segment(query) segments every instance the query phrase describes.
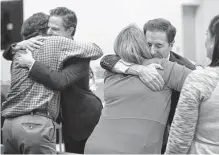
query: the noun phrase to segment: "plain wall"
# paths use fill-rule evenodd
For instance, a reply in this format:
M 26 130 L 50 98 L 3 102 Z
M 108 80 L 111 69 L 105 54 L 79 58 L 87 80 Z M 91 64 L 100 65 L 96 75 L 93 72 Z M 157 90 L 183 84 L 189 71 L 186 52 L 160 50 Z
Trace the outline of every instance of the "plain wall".
M 181 1 L 179 0 L 125 0 L 23 0 L 24 6 L 24 20 L 26 19 L 34 13 L 40 12 L 49 13 L 49 9 L 50 10 L 56 7 L 61 6 L 67 7 L 75 12 L 78 18 L 78 24 L 75 39 L 93 42 L 100 46 L 103 50 L 104 54 L 113 53 L 113 46 L 115 38 L 121 29 L 131 23 L 136 23 L 141 28 L 143 27 L 144 23 L 151 19 L 161 17 L 165 18 L 171 21 L 173 25 L 177 28 L 177 33 L 175 43 L 174 50 L 183 55 L 183 53 L 180 48 L 181 46 L 181 9 L 180 11 Z M 1 58 L 2 70 L 1 77 L 2 81 L 6 81 L 10 79 L 10 63 L 6 61 Z M 91 65 L 94 66 L 99 65 L 99 60 L 91 62 Z
M 196 16 L 196 12 L 197 6 L 189 6 L 187 5 L 182 7 L 183 19 L 182 24 L 183 24 L 182 28 L 183 32 L 182 34 L 183 42 L 183 52 L 186 57 L 187 58 L 193 61 L 196 61 L 196 40 L 195 36 L 196 30 L 195 32 L 196 24 L 195 20 Z
M 49 13 L 49 10 L 59 6 L 64 6 L 75 11 L 78 18 L 78 24 L 75 39 L 94 42 L 102 48 L 105 54 L 113 53 L 113 48 L 114 40 L 120 30 L 130 23 L 136 23 L 142 28 L 145 22 L 151 19 L 161 17 L 168 19 L 177 28 L 177 33 L 173 50 L 182 55 L 190 57 L 184 50 L 184 44 L 183 40 L 191 38 L 183 38 L 183 21 L 182 4 L 193 5 L 199 5 L 196 11 L 195 20 L 195 42 L 193 47 L 191 43 L 191 49 L 195 49 L 195 54 L 191 54 L 191 57 L 200 64 L 204 65 L 208 64 L 204 45 L 205 33 L 211 18 L 217 14 L 219 14 L 219 0 L 148 0 L 80 0 L 24 0 L 24 20 L 28 17 L 37 12 L 42 12 Z M 1 81 L 5 82 L 10 80 L 10 63 L 1 57 Z M 92 66 L 96 66 L 99 65 L 99 60 L 91 62 Z

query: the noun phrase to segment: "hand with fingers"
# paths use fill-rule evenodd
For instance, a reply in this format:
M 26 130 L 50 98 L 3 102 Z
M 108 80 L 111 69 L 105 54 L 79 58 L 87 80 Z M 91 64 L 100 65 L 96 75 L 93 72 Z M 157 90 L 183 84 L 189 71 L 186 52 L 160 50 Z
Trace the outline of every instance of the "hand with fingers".
M 162 77 L 158 72 L 157 69 L 163 70 L 163 67 L 159 64 L 152 64 L 145 66 L 141 66 L 138 72 L 138 75 L 141 81 L 148 87 L 152 90 L 155 91 L 159 91 L 163 89 L 164 85 L 164 81 Z
M 30 69 L 34 63 L 35 61 L 32 55 L 32 52 L 28 49 L 26 49 L 26 53 L 19 53 L 16 59 L 17 60 L 15 60 L 18 65 L 18 66 L 23 67 L 28 67 Z
M 38 49 L 43 45 L 43 41 L 47 38 L 46 37 L 38 36 L 36 37 L 34 37 L 30 39 L 22 41 L 16 44 L 16 46 L 14 48 L 15 51 L 22 50 L 30 49 L 28 50 L 32 51 L 36 49 Z

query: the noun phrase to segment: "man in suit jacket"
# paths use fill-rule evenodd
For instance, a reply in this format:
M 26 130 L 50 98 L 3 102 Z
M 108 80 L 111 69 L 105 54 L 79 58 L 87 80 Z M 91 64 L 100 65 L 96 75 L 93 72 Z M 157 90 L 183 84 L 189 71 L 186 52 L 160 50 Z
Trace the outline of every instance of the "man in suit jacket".
M 65 145 L 66 152 L 79 153 L 83 153 L 85 144 L 88 137 L 89 137 L 97 123 L 98 123 L 102 108 L 102 104 L 100 100 L 89 88 L 89 59 L 84 59 L 72 58 L 68 60 L 64 63 L 63 70 L 59 72 L 52 70 L 44 64 L 34 60 L 30 56 L 23 54 L 19 63 L 24 67 L 27 64 L 33 64 L 29 72 L 29 76 L 33 79 L 42 84 L 54 90 L 61 90 L 61 99 L 63 123 L 63 133 Z M 48 34 L 51 35 L 62 36 L 73 39 L 76 30 L 77 20 L 76 16 L 74 12 L 64 7 L 59 7 L 54 9 L 50 13 L 50 17 L 48 25 Z M 102 57 L 102 52 L 100 48 L 94 44 L 93 45 L 101 51 L 97 58 Z M 6 56 L 10 56 L 9 51 L 4 54 Z M 28 44 L 33 46 L 30 42 L 26 44 Z
M 86 43 L 78 42 L 74 40 L 59 36 L 50 36 L 45 38 L 43 44 L 40 48 L 31 52 L 24 50 L 20 50 L 14 53 L 11 70 L 11 85 L 10 90 L 7 95 L 7 100 L 2 105 L 2 115 L 5 119 L 5 122 L 3 126 L 3 135 L 4 153 L 22 153 L 26 154 L 31 153 L 45 153 L 56 154 L 55 139 L 56 136 L 54 122 L 58 118 L 60 103 L 60 92 L 49 89 L 43 85 L 29 78 L 29 72 L 27 68 L 20 67 L 20 55 L 26 52 L 36 60 L 44 64 L 54 71 L 61 71 L 63 68 L 63 62 L 72 58 L 83 58 L 88 59 L 97 57 L 95 54 L 101 53 L 99 48 L 94 47 L 92 43 Z M 43 13 L 35 13 L 23 23 L 21 33 L 25 40 L 36 36 L 45 36 L 46 34 L 49 16 Z M 31 68 L 31 63 L 26 66 Z M 12 124 L 14 128 L 10 128 Z
M 174 43 L 174 39 L 176 34 L 176 30 L 174 26 L 168 21 L 162 18 L 156 18 L 158 19 L 149 20 L 144 26 L 143 30 L 146 37 L 150 52 L 156 58 L 165 58 L 170 61 L 175 62 L 181 65 L 183 65 L 190 69 L 194 70 L 196 67 L 192 62 L 185 58 L 171 51 Z M 114 55 L 108 55 L 103 57 L 100 64 L 104 69 L 116 72 L 138 75 L 143 82 L 150 88 L 155 91 L 162 89 L 163 83 L 162 79 L 153 66 L 149 66 L 147 67 L 128 63 L 121 60 L 118 56 Z M 167 128 L 171 125 L 179 97 L 180 93 L 174 90 L 171 97 L 171 108 L 167 124 Z M 162 152 L 164 154 L 167 141 L 168 135 L 167 129 L 166 131 L 164 135 L 164 140 L 163 145 Z

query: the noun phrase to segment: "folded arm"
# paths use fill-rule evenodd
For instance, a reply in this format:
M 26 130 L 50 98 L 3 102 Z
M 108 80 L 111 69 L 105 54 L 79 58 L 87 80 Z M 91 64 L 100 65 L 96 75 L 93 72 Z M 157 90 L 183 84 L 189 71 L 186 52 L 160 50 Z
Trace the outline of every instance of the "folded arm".
M 50 88 L 50 89 L 63 91 L 63 90 L 69 86 L 70 86 L 78 80 L 85 76 L 88 73 L 89 69 L 89 64 L 90 60 L 88 59 L 76 58 L 72 58 L 68 60 L 67 60 L 64 65 L 65 65 L 63 70 L 62 71 L 58 71 L 52 70 L 47 66 L 40 62 L 36 61 L 35 62 L 32 67 L 29 73 L 29 77 L 38 82 Z

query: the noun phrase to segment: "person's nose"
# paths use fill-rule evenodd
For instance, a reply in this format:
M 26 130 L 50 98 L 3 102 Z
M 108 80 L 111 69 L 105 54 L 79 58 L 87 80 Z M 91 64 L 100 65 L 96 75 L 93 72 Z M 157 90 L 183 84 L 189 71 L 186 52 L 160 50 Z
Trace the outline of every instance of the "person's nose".
M 47 35 L 52 35 L 53 34 L 51 28 L 48 28 L 47 33 Z
M 157 53 L 157 49 L 152 45 L 150 49 L 150 51 L 152 55 L 152 56 L 156 54 Z

